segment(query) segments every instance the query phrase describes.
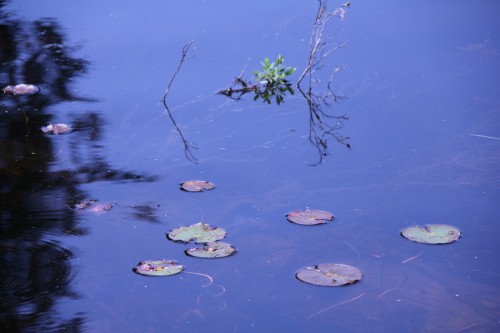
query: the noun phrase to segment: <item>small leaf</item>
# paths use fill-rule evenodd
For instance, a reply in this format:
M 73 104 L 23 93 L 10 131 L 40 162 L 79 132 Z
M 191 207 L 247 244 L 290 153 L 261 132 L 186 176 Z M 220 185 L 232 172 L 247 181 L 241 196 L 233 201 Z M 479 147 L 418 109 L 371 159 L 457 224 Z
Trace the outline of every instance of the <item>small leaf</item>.
M 37 86 L 29 84 L 19 84 L 14 86 L 10 85 L 7 86 L 3 88 L 3 92 L 6 94 L 13 95 L 31 95 L 36 93 L 40 91 L 40 90 Z
M 288 221 L 298 224 L 305 225 L 312 225 L 323 224 L 333 220 L 333 215 L 327 211 L 315 210 L 307 210 L 303 211 L 292 211 L 286 215 Z
M 47 134 L 55 134 L 53 135 L 65 134 L 70 133 L 72 129 L 69 125 L 65 124 L 49 124 L 49 125 L 41 127 L 42 132 L 46 133 Z
M 111 203 L 98 203 L 98 199 L 92 199 L 84 201 L 78 202 L 72 205 L 72 208 L 81 211 L 89 212 L 97 214 L 102 214 L 106 213 L 112 209 L 115 204 Z
M 185 251 L 186 254 L 190 256 L 202 258 L 221 258 L 229 256 L 235 253 L 236 249 L 227 243 L 221 242 L 207 242 L 203 248 L 191 248 Z
M 214 184 L 207 181 L 194 180 L 190 180 L 183 183 L 182 183 L 180 188 L 185 191 L 192 192 L 200 192 L 204 190 L 210 190 L 215 188 Z
M 455 227 L 447 225 L 439 224 L 429 225 L 421 226 L 415 225 L 407 228 L 401 231 L 401 235 L 409 240 L 421 243 L 432 244 L 445 244 L 450 243 L 457 240 L 460 236 L 460 230 Z
M 340 286 L 354 283 L 360 280 L 362 276 L 361 271 L 357 268 L 348 265 L 327 263 L 329 264 L 322 264 L 303 268 L 296 273 L 296 278 L 304 282 L 319 286 Z
M 187 227 L 180 227 L 173 230 L 167 234 L 167 238 L 174 241 L 187 243 L 193 240 L 197 243 L 202 243 L 213 242 L 221 239 L 225 237 L 226 233 L 224 229 L 218 228 L 214 228 L 201 222 Z
M 177 262 L 171 260 L 162 259 L 158 260 L 146 260 L 139 262 L 135 268 L 132 268 L 134 272 L 142 275 L 155 276 L 167 276 L 176 274 L 181 272 L 185 267 L 181 265 L 177 265 Z

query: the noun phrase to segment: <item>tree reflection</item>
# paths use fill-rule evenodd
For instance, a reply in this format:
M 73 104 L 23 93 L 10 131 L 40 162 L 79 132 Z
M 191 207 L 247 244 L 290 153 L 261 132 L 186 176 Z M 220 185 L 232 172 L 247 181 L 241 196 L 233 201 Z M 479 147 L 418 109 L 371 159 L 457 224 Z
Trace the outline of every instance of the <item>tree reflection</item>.
M 70 287 L 71 268 L 69 259 L 74 255 L 70 251 L 51 239 L 53 235 L 62 235 L 70 230 L 73 235 L 84 235 L 87 231 L 80 227 L 74 211 L 69 208 L 70 203 L 87 196 L 80 188 L 81 184 L 104 180 L 152 181 L 154 178 L 119 170 L 112 169 L 98 151 L 102 122 L 98 114 L 88 113 L 74 119 L 75 132 L 70 134 L 73 140 L 71 145 L 74 168 L 62 170 L 53 170 L 56 153 L 50 138 L 40 131 L 40 127 L 50 122 L 52 118 L 51 109 L 55 104 L 68 101 L 90 101 L 72 94 L 71 81 L 86 72 L 88 61 L 71 56 L 74 50 L 68 46 L 61 28 L 55 20 L 47 19 L 30 22 L 19 20 L 4 12 L 5 1 L 0 0 L 0 83 L 4 86 L 9 84 L 28 83 L 35 84 L 41 88 L 41 93 L 28 96 L 13 96 L 1 95 L 0 100 L 0 247 L 0 264 L 2 268 L 0 275 L 0 326 L 4 332 L 33 331 L 81 331 L 84 320 L 83 315 L 77 312 L 64 317 L 55 310 L 55 306 L 62 297 L 76 298 Z M 87 152 L 87 159 L 83 161 L 83 149 Z

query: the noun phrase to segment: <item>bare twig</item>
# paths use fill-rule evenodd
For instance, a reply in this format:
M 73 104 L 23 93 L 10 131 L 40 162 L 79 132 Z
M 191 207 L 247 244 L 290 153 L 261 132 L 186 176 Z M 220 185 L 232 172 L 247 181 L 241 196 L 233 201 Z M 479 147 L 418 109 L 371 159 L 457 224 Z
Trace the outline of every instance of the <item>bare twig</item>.
M 345 115 L 332 115 L 323 110 L 323 106 L 329 109 L 342 97 L 337 95 L 333 92 L 332 85 L 333 78 L 336 73 L 340 71 L 341 67 L 335 68 L 327 85 L 327 92 L 323 95 L 315 94 L 314 89 L 318 82 L 313 79 L 313 74 L 322 68 L 325 58 L 333 51 L 348 44 L 346 42 L 340 43 L 335 47 L 331 49 L 327 49 L 330 40 L 324 37 L 324 31 L 327 24 L 332 18 L 336 17 L 342 20 L 348 7 L 350 6 L 349 1 L 333 11 L 329 11 L 328 6 L 329 0 L 318 0 L 318 8 L 310 40 L 310 50 L 306 66 L 299 79 L 296 85 L 298 89 L 306 101 L 310 112 L 310 123 L 309 140 L 317 149 L 319 156 L 319 161 L 313 165 L 317 165 L 323 162 L 324 157 L 328 155 L 328 139 L 333 138 L 338 142 L 349 148 L 348 137 L 338 134 L 338 130 L 343 127 L 343 122 L 349 118 Z M 301 84 L 306 76 L 309 77 L 307 90 L 302 88 Z
M 331 18 L 338 17 L 341 21 L 344 17 L 346 8 L 350 7 L 350 1 L 337 8 L 333 11 L 329 11 L 327 7 L 329 0 L 318 0 L 318 9 L 310 40 L 310 51 L 307 64 L 297 83 L 298 88 L 305 76 L 309 74 L 310 84 L 312 83 L 312 73 L 319 69 L 322 65 L 322 62 L 330 52 L 346 45 L 346 43 L 340 43 L 334 48 L 329 50 L 325 49 L 329 41 L 324 39 L 323 34 L 326 25 Z
M 188 160 L 194 163 L 197 163 L 197 160 L 190 149 L 198 149 L 195 143 L 190 142 L 185 138 L 172 115 L 172 114 L 166 102 L 166 99 L 169 92 L 172 84 L 176 76 L 180 70 L 185 60 L 189 53 L 190 49 L 194 42 L 194 39 L 184 45 L 182 51 L 180 60 L 178 65 L 167 86 L 166 90 L 161 101 L 163 104 L 167 113 L 180 136 L 184 146 L 185 155 Z
M 209 283 L 205 285 L 201 286 L 203 287 L 207 287 L 206 286 L 212 285 L 213 281 L 213 278 L 209 275 L 202 273 L 188 271 L 184 271 L 184 273 L 190 274 L 197 275 L 205 277 L 209 280 Z
M 355 297 L 348 300 L 343 301 L 327 307 L 309 316 L 307 319 L 310 319 L 326 311 L 341 305 L 349 303 L 357 300 L 363 296 L 364 296 L 365 293 L 363 291 L 361 294 Z
M 420 253 L 405 260 L 400 263 L 405 264 L 406 264 L 406 263 L 411 261 L 417 258 L 423 254 L 423 252 L 420 252 Z

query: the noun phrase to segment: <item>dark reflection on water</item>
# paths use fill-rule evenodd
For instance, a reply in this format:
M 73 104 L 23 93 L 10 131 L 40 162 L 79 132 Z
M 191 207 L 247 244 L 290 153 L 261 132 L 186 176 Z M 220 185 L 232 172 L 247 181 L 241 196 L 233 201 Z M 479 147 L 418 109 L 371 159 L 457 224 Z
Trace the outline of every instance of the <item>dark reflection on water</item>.
M 80 226 L 75 210 L 70 209 L 70 204 L 88 196 L 78 186 L 102 180 L 127 181 L 151 181 L 155 178 L 115 169 L 98 153 L 102 122 L 98 113 L 88 112 L 73 117 L 70 149 L 72 169 L 54 170 L 53 163 L 58 153 L 54 148 L 51 137 L 43 133 L 39 128 L 48 124 L 54 118 L 51 109 L 56 104 L 67 101 L 91 101 L 74 95 L 71 90 L 71 81 L 86 72 L 88 65 L 86 60 L 71 56 L 72 49 L 66 42 L 63 30 L 56 21 L 49 19 L 28 22 L 17 19 L 4 12 L 5 1 L 0 1 L 0 81 L 2 85 L 24 83 L 35 84 L 41 88 L 41 93 L 29 96 L 1 96 L 0 141 L 0 188 L 1 192 L 0 211 L 0 266 L 0 326 L 2 332 L 35 331 L 80 331 L 85 320 L 84 315 L 75 310 L 69 316 L 60 314 L 55 309 L 60 300 L 77 298 L 71 287 L 72 268 L 70 262 L 73 255 L 72 251 L 60 245 L 54 237 L 67 234 L 84 235 L 88 232 Z

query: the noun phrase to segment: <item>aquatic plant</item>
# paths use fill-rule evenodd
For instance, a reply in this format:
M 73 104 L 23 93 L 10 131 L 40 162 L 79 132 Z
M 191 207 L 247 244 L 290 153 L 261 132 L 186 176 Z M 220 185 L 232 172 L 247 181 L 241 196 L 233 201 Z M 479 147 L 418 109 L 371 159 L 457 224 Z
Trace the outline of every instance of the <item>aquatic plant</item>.
M 295 72 L 296 68 L 289 67 L 283 67 L 284 58 L 282 55 L 278 55 L 277 61 L 271 63 L 267 57 L 261 63 L 263 67 L 263 71 L 259 71 L 255 70 L 253 73 L 256 78 L 256 81 L 261 84 L 265 84 L 266 87 L 275 87 L 281 85 L 286 85 L 289 83 L 286 78 Z
M 243 77 L 243 73 L 234 80 L 231 87 L 219 91 L 218 93 L 225 95 L 233 99 L 238 100 L 242 98 L 247 93 L 251 92 L 255 93 L 254 100 L 258 100 L 260 97 L 266 104 L 271 104 L 272 100 L 274 99 L 278 105 L 284 102 L 284 97 L 287 93 L 294 94 L 292 83 L 286 78 L 295 72 L 296 68 L 288 66 L 286 67 L 283 66 L 284 58 L 282 55 L 278 55 L 277 60 L 271 63 L 267 57 L 261 62 L 262 66 L 262 71 L 254 70 L 255 82 L 245 80 Z

